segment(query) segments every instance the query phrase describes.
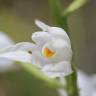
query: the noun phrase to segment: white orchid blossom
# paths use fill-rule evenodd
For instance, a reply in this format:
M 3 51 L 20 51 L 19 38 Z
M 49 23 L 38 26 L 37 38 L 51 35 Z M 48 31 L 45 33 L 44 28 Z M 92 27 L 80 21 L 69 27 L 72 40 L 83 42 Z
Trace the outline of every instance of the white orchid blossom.
M 89 75 L 81 71 L 78 71 L 78 83 L 77 81 L 78 84 L 80 96 L 96 96 L 96 84 L 95 86 L 96 82 L 94 76 L 94 75 L 89 76 Z
M 12 40 L 5 34 L 3 33 L 5 32 L 0 32 L 0 50 L 2 50 L 9 46 L 10 46 L 14 44 Z M 4 57 L 0 58 L 0 72 L 4 72 L 9 70 L 13 68 L 13 61 L 8 59 L 9 58 L 2 58 Z
M 14 60 L 22 62 L 32 63 L 33 65 L 37 67 L 48 76 L 54 78 L 52 77 L 57 77 L 64 76 L 68 75 L 72 73 L 71 64 L 72 52 L 70 40 L 67 34 L 62 28 L 56 27 L 52 27 L 47 25 L 40 21 L 36 20 L 35 22 L 38 27 L 42 29 L 42 31 L 36 32 L 32 34 L 32 39 L 34 43 L 26 42 L 17 43 L 16 45 L 12 46 L 9 47 L 5 49 L 0 52 L 0 57 L 8 58 Z

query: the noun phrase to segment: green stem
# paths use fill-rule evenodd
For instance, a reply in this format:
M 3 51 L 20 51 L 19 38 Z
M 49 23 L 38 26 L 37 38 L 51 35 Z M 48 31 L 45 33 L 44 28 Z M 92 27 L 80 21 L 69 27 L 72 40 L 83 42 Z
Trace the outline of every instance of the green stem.
M 44 83 L 53 88 L 57 88 L 55 89 L 65 87 L 59 82 L 58 81 L 58 80 L 50 78 L 47 77 L 49 76 L 44 75 L 43 72 L 42 72 L 38 69 L 33 66 L 32 65 L 32 64 L 18 63 L 16 64 L 19 64 L 27 71 L 35 77 L 38 78 L 38 79 L 43 81 Z
M 66 77 L 67 86 L 65 87 L 67 88 L 68 96 L 79 96 L 77 84 L 77 74 L 75 66 L 77 65 L 73 64 L 72 65 L 73 73 L 70 75 Z M 69 35 L 68 29 L 67 18 L 62 20 L 64 20 L 64 28 L 67 32 L 70 37 L 70 33 Z
M 60 1 L 58 0 L 49 0 L 49 5 L 53 15 L 53 19 L 54 19 L 56 25 L 63 28 L 63 30 L 64 28 L 66 32 L 68 32 L 68 28 L 69 30 L 67 22 L 67 17 L 62 16 L 62 10 L 60 8 Z M 77 71 L 76 73 L 75 65 L 72 65 L 73 73 L 70 75 L 66 77 L 67 84 L 66 88 L 67 87 L 66 89 L 68 93 L 68 96 L 79 96 L 77 84 Z M 68 34 L 70 35 L 69 32 Z
M 77 74 L 75 66 L 76 68 L 76 66 L 73 62 L 72 67 L 73 73 L 70 75 L 66 77 L 67 87 L 66 85 L 67 88 L 68 96 L 79 96 L 77 84 Z M 67 19 L 67 17 L 65 20 L 63 19 L 65 23 L 64 22 L 65 25 L 63 26 L 67 28 L 65 28 L 69 36 L 70 36 L 69 32 L 68 31 L 69 27 L 68 29 Z
M 62 13 L 60 4 L 59 0 L 47 0 L 49 1 L 49 5 L 53 16 L 53 20 L 55 24 L 55 25 L 59 26 L 63 28 L 67 28 L 65 27 L 66 25 L 65 23 L 66 19 L 62 17 L 64 16 L 61 16 Z
M 67 84 L 66 88 L 67 86 L 68 96 L 79 96 L 77 84 L 77 73 L 75 68 L 73 66 L 72 70 L 73 68 L 73 73 L 69 76 L 66 77 Z

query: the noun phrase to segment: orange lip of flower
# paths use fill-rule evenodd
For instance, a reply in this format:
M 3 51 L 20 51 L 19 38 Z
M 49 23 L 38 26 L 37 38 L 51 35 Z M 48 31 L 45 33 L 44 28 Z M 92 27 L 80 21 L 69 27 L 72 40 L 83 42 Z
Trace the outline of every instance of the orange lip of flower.
M 43 56 L 47 57 L 48 58 L 54 57 L 52 56 L 56 53 L 50 50 L 50 49 L 46 47 L 47 48 L 44 48 L 42 52 Z

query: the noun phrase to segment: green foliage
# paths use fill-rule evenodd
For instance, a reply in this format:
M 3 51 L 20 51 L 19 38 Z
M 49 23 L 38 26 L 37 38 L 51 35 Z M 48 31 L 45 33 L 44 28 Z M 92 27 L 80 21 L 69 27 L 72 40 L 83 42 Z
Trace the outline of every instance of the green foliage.
M 73 0 L 73 2 L 63 11 L 63 15 L 64 17 L 68 16 L 75 11 L 81 7 L 85 5 L 83 4 L 85 4 L 89 1 L 87 0 Z
M 19 63 L 17 64 L 19 64 L 27 71 L 35 77 L 38 78 L 38 79 L 43 81 L 46 85 L 51 87 L 54 88 L 59 88 L 64 87 L 58 80 L 50 78 L 45 75 L 44 74 L 44 73 L 35 67 L 31 64 Z

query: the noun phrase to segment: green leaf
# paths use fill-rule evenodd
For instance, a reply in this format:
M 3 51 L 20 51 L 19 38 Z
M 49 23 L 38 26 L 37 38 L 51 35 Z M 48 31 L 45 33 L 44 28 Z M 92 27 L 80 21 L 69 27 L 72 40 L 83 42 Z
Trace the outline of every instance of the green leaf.
M 75 0 L 67 7 L 68 8 L 64 10 L 63 15 L 63 16 L 67 17 L 65 16 L 68 16 L 75 11 L 86 4 L 88 1 L 89 0 Z
M 47 85 L 53 88 L 63 88 L 61 87 L 65 88 L 64 87 L 57 79 L 53 79 L 48 77 L 45 75 L 44 74 L 44 73 L 37 68 L 31 64 L 21 63 L 17 63 L 19 64 L 27 71 L 35 77 L 39 79 L 40 80 L 41 80 Z

